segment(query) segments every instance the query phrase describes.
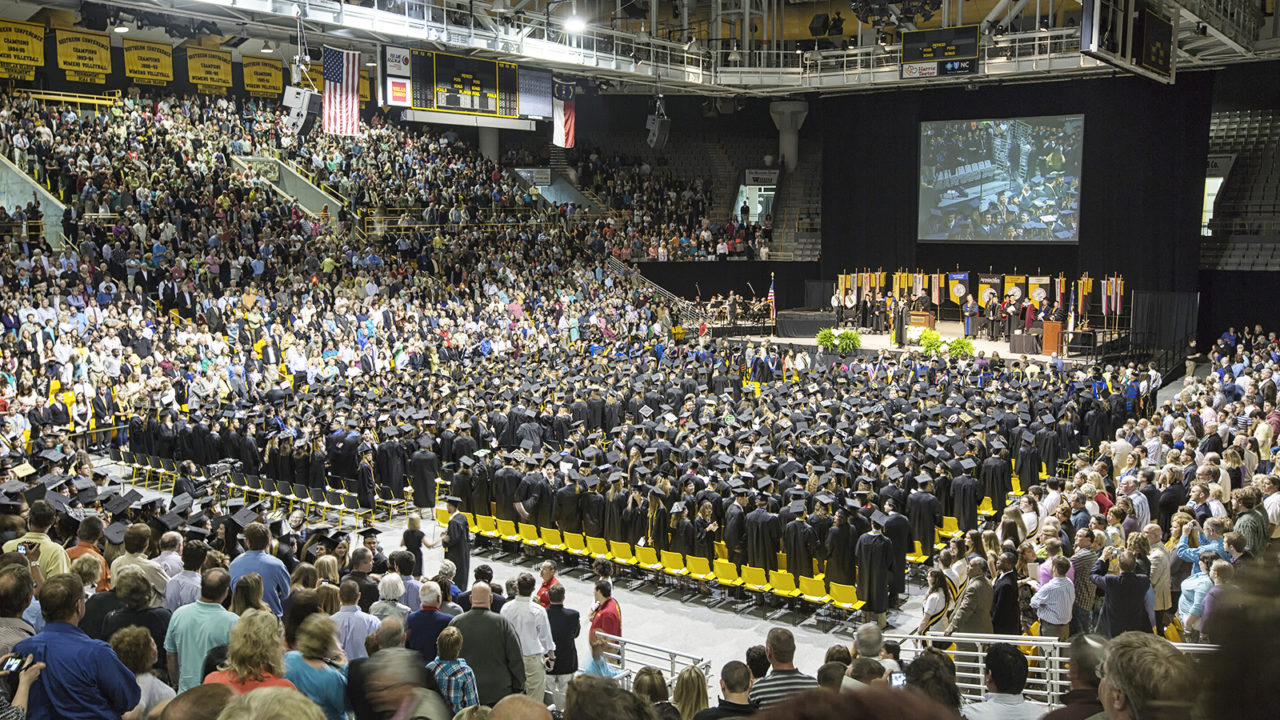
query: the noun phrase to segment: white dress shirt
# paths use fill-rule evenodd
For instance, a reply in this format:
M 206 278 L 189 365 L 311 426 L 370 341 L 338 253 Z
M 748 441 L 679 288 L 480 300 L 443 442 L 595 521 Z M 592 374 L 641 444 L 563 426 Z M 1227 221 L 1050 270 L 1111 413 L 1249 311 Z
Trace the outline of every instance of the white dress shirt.
M 983 702 L 961 706 L 961 716 L 967 720 L 1036 720 L 1044 715 L 1049 709 L 1044 705 L 1027 701 L 1020 695 L 993 693 L 987 693 Z
M 545 608 L 533 602 L 531 597 L 518 597 L 505 603 L 499 613 L 511 622 L 519 639 L 522 656 L 543 655 L 553 650 L 555 646 Z

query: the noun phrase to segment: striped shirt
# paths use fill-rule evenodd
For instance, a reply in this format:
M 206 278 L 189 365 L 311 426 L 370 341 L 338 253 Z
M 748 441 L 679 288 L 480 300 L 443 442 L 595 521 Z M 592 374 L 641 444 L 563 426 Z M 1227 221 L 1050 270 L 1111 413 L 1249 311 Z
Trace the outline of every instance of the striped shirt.
M 762 709 L 775 703 L 790 695 L 817 688 L 818 684 L 815 678 L 805 675 L 798 670 L 775 670 L 767 676 L 756 683 L 752 688 L 749 695 L 749 700 L 752 705 Z
M 1073 580 L 1075 588 L 1074 605 L 1086 609 L 1092 609 L 1096 593 L 1096 588 L 1090 580 L 1090 573 L 1093 565 L 1097 559 L 1097 554 L 1093 549 L 1085 550 L 1078 550 L 1070 559 L 1075 573 Z

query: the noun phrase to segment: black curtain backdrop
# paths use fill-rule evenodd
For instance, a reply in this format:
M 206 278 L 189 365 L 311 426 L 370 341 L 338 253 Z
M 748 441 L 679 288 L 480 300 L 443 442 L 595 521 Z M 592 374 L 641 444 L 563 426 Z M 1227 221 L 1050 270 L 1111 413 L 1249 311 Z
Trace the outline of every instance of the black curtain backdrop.
M 823 278 L 832 280 L 840 268 L 994 271 L 1007 273 L 1079 276 L 1083 270 L 1098 278 L 1117 272 L 1125 275 L 1128 291 L 1195 291 L 1197 283 L 1199 228 L 1213 73 L 1180 73 L 1174 87 L 1141 78 L 1128 77 L 983 87 L 971 92 L 959 87 L 838 97 L 823 100 L 824 175 L 823 192 Z M 919 123 L 923 121 L 1071 114 L 1085 114 L 1080 245 L 916 244 L 919 167 Z
M 1239 331 L 1243 326 L 1261 324 L 1265 332 L 1278 329 L 1273 301 L 1276 291 L 1275 273 L 1265 272 L 1204 270 L 1199 273 L 1201 301 L 1199 307 L 1198 340 L 1202 349 L 1233 326 Z
M 753 295 L 766 298 L 770 285 L 771 273 L 774 273 L 776 308 L 783 309 L 802 307 L 805 302 L 805 280 L 818 277 L 818 262 L 728 261 L 705 262 L 645 262 L 636 264 L 643 275 L 679 297 L 693 299 L 699 290 L 704 301 L 717 294 L 726 295 L 730 290 L 750 299 Z

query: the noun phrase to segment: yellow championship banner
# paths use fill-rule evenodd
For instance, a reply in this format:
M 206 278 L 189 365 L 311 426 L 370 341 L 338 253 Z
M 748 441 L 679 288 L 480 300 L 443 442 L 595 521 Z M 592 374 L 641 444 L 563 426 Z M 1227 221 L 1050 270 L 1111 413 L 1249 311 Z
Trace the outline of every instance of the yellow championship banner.
M 174 48 L 166 43 L 158 43 L 123 39 L 123 53 L 126 76 L 138 83 L 158 85 L 173 81 L 172 53 Z
M 35 70 L 35 66 L 18 64 L 3 61 L 0 65 L 0 79 L 34 81 Z
M 68 81 L 87 82 L 102 84 L 112 69 L 110 36 L 106 33 L 58 29 L 55 34 L 57 64 L 59 68 L 65 70 Z
M 0 23 L 0 63 L 36 66 L 44 66 L 44 39 L 46 30 L 43 25 L 2 19 Z
M 188 79 L 191 83 L 210 88 L 229 88 L 232 84 L 232 63 L 230 51 L 193 47 L 187 49 L 187 63 Z
M 370 81 L 370 73 L 366 70 L 361 70 L 359 74 L 359 97 L 361 102 L 367 102 L 371 100 Z
M 1006 275 L 1004 281 L 1004 294 L 1012 297 L 1012 301 L 1019 304 L 1026 296 L 1026 276 L 1018 275 Z
M 283 64 L 279 58 L 251 56 L 246 55 L 241 57 L 244 83 L 244 87 L 251 95 L 266 97 L 280 97 L 283 92 Z

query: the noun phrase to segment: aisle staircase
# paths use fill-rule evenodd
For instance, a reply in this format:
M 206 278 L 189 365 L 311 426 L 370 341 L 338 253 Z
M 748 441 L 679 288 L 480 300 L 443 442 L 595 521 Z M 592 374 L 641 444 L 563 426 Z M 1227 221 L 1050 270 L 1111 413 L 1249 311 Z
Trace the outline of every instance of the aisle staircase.
M 821 255 L 822 179 L 822 144 L 815 140 L 803 142 L 795 171 L 783 173 L 774 202 L 774 214 L 775 220 L 770 259 L 786 261 L 817 261 Z
M 706 312 L 693 303 L 677 296 L 651 280 L 643 276 L 635 267 L 629 266 L 613 258 L 608 258 L 607 266 L 611 272 L 623 275 L 630 273 L 638 282 L 642 289 L 670 304 L 678 315 L 681 322 L 685 327 L 696 326 L 704 322 L 711 323 L 711 316 Z

